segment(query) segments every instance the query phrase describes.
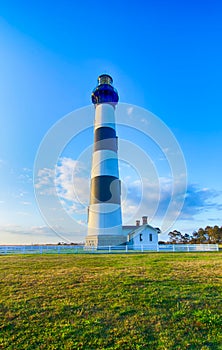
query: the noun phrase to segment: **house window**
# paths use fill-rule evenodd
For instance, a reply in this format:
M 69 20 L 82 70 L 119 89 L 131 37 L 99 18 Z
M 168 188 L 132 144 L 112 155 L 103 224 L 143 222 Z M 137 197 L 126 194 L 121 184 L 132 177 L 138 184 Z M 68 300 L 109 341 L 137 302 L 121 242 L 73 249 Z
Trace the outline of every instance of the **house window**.
M 149 240 L 152 241 L 152 237 L 153 239 L 151 232 L 149 235 Z
M 140 241 L 143 241 L 142 234 L 141 232 L 140 237 Z

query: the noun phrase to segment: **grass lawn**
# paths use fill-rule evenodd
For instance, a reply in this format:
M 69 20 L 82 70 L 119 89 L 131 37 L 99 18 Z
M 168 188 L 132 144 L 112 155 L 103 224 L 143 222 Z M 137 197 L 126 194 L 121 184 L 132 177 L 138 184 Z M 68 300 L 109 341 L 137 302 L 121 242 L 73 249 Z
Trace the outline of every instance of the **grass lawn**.
M 41 349 L 89 349 L 125 349 L 129 350 L 148 349 L 167 349 L 222 350 L 222 252 L 211 253 L 166 253 L 128 254 L 34 255 L 22 255 L 0 256 L 0 349 L 24 350 Z

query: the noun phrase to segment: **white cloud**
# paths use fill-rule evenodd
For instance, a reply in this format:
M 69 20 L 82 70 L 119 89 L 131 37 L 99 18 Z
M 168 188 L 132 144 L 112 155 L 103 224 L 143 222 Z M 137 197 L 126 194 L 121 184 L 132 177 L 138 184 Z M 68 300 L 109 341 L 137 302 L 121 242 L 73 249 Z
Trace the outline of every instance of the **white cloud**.
M 54 169 L 44 168 L 42 169 L 40 169 L 38 173 L 38 181 L 35 185 L 36 188 L 51 187 L 53 184 L 54 183 L 55 171 Z
M 30 216 L 30 213 L 23 211 L 18 211 L 14 213 L 17 215 L 22 216 Z
M 183 176 L 181 176 L 175 180 L 170 176 L 168 177 L 159 177 L 152 181 L 148 178 L 144 178 L 141 180 L 135 180 L 130 183 L 130 178 L 127 178 L 127 193 L 125 194 L 125 198 L 122 202 L 122 206 L 123 218 L 129 223 L 134 223 L 136 219 L 140 219 L 142 215 L 147 215 L 151 221 L 160 222 L 159 226 L 169 208 L 171 208 L 167 215 L 169 221 L 177 218 L 180 213 L 180 207 L 182 206 L 184 199 L 184 195 Z
M 132 107 L 128 107 L 127 109 L 127 113 L 129 116 L 132 115 L 134 108 Z
M 207 188 L 199 189 L 194 185 L 190 185 L 184 199 L 184 178 L 187 174 L 183 174 L 173 179 L 172 176 L 158 177 L 151 181 L 148 177 L 141 180 L 133 174 L 128 175 L 127 172 L 122 181 L 122 203 L 123 223 L 133 223 L 143 215 L 146 215 L 155 221 L 161 221 L 170 205 L 169 217 L 176 219 L 180 214 L 180 219 L 192 220 L 196 214 L 202 211 L 213 209 L 221 210 L 221 205 L 215 203 L 211 200 L 216 197 L 217 193 Z M 79 161 L 63 157 L 56 166 L 54 170 L 45 168 L 39 171 L 36 187 L 43 195 L 50 195 L 52 191 L 56 191 L 62 205 L 66 212 L 70 215 L 83 222 L 86 215 L 86 208 L 89 202 L 90 186 L 90 176 L 85 165 Z M 185 198 L 185 203 L 181 211 L 179 204 L 183 204 Z
M 32 203 L 28 201 L 21 201 L 20 203 L 23 205 L 28 206 L 26 205 L 31 205 Z
M 31 168 L 23 167 L 23 171 L 27 173 L 31 173 L 30 174 L 32 173 L 32 169 Z
M 140 122 L 143 124 L 149 125 L 150 123 L 148 119 L 149 118 L 141 118 Z
M 76 204 L 87 205 L 89 198 L 89 178 L 84 164 L 78 161 L 67 158 L 61 158 L 60 163 L 56 168 L 56 176 L 55 183 L 58 195 L 61 199 L 67 200 Z
M 38 242 L 40 237 L 39 236 L 40 231 L 35 228 L 29 227 L 31 228 L 26 228 L 19 225 L 11 224 L 0 225 L 0 244 L 30 244 L 33 242 Z M 45 228 L 45 234 L 47 231 L 47 236 L 49 233 L 49 228 L 47 228 L 46 230 Z M 43 239 L 43 234 L 42 237 Z
M 11 224 L 7 224 L 5 225 L 1 225 L 0 228 L 1 235 L 4 233 L 8 233 L 16 235 L 20 234 L 23 235 L 35 236 L 38 235 L 55 235 L 54 231 L 53 231 L 47 226 L 34 226 L 27 228 L 23 227 L 19 225 Z
M 71 214 L 76 212 L 80 213 L 88 205 L 90 192 L 89 185 L 90 184 L 89 175 L 85 166 L 82 162 L 68 158 L 64 157 L 60 158 L 58 163 L 55 167 L 55 169 L 44 168 L 39 171 L 37 181 L 35 187 L 39 194 L 46 196 L 54 195 L 57 193 L 61 203 L 68 213 Z
M 32 182 L 32 178 L 31 174 L 26 172 L 27 171 L 23 171 L 25 172 L 19 175 L 19 179 L 21 183 L 28 183 L 26 182 L 30 183 Z
M 19 225 L 11 224 L 4 225 L 0 225 L 0 245 L 23 244 L 37 244 L 54 243 L 58 243 L 59 241 L 70 242 L 78 242 L 83 240 L 85 235 L 81 233 L 75 232 L 75 234 L 72 230 L 68 230 L 68 231 L 61 226 L 56 226 L 56 231 L 45 225 L 34 226 L 28 227 L 24 227 Z
M 130 183 L 130 179 L 127 179 L 128 183 L 128 189 L 126 197 L 122 204 L 123 218 L 131 223 L 134 223 L 135 219 L 139 219 L 143 215 L 148 215 L 148 217 L 156 222 L 160 222 L 160 226 L 170 204 L 170 211 L 167 215 L 169 220 L 179 218 L 176 220 L 189 220 L 191 221 L 196 220 L 196 215 L 205 213 L 205 217 L 211 212 L 222 210 L 222 204 L 215 200 L 221 193 L 208 188 L 198 188 L 198 186 L 190 184 L 188 187 L 187 191 L 184 195 L 184 174 L 180 174 L 182 175 L 176 179 L 172 179 L 171 177 L 159 177 L 159 183 L 158 181 L 151 183 L 148 178 L 142 180 L 143 182 L 137 180 Z M 143 193 L 142 194 L 140 187 L 143 183 Z M 180 204 L 184 206 L 180 210 Z

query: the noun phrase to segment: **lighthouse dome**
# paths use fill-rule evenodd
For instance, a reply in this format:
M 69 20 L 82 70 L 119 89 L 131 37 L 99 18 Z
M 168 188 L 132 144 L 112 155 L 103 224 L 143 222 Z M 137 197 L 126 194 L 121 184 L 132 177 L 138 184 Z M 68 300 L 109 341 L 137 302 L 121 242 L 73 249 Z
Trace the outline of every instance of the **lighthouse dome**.
M 114 104 L 114 105 L 118 103 L 119 97 L 116 89 L 112 86 L 113 80 L 111 76 L 107 74 L 103 74 L 98 77 L 98 84 L 96 88 L 93 91 L 91 96 L 93 105 L 94 104 L 109 103 Z

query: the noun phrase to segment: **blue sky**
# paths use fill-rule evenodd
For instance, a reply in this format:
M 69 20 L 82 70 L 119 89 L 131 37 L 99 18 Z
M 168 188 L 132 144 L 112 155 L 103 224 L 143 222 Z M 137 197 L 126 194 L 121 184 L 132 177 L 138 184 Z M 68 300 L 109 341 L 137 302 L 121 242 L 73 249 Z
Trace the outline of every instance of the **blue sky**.
M 59 242 L 62 238 L 50 230 L 40 213 L 34 196 L 33 179 L 33 169 L 39 145 L 47 132 L 53 125 L 70 112 L 89 105 L 91 92 L 96 84 L 97 75 L 108 72 L 113 77 L 115 86 L 118 90 L 121 102 L 139 106 L 154 113 L 174 134 L 186 159 L 188 187 L 184 208 L 172 228 L 190 233 L 194 230 L 207 225 L 221 225 L 222 211 L 221 159 L 222 143 L 222 66 L 222 6 L 219 1 L 143 1 L 131 2 L 125 1 L 101 2 L 54 1 L 53 6 L 50 1 L 10 1 L 0 2 L 0 170 L 0 244 Z M 90 140 L 86 145 L 84 139 L 90 137 L 90 131 L 76 146 L 71 144 L 67 146 L 60 158 L 59 179 L 63 179 L 62 185 L 68 186 L 61 174 L 68 178 L 70 169 L 80 150 L 90 146 Z M 85 238 L 82 230 L 64 235 L 68 240 L 81 241 Z M 60 182 L 61 198 L 67 211 L 71 205 L 68 188 L 65 195 Z M 133 185 L 130 191 L 131 199 L 135 206 L 137 194 Z M 155 165 L 157 153 L 149 144 L 152 160 Z M 129 188 L 133 178 L 136 184 L 136 177 L 131 168 Z M 87 186 L 86 182 L 82 195 L 85 201 L 87 197 Z M 167 182 L 164 172 L 160 176 L 165 186 Z M 158 216 L 154 224 L 159 225 Z M 80 219 L 84 221 L 84 213 Z

